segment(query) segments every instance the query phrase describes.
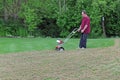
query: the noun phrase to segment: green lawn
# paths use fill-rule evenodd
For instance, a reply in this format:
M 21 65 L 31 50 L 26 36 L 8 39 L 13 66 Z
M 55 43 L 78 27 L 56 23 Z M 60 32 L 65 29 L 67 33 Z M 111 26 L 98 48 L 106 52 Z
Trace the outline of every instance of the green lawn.
M 7 53 L 18 52 L 33 51 L 48 50 L 54 50 L 56 45 L 57 45 L 56 40 L 58 39 L 54 38 L 0 38 L 0 53 Z M 88 48 L 95 48 L 106 47 L 114 45 L 114 39 L 88 39 L 88 43 L 87 44 Z M 63 45 L 66 50 L 73 50 L 78 48 L 79 40 L 80 39 L 69 39 L 71 40 L 67 40 L 69 41 Z

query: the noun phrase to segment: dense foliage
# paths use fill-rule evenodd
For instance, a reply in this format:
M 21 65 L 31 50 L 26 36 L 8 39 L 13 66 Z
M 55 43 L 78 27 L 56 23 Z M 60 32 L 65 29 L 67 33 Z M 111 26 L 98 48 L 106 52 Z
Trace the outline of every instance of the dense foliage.
M 91 19 L 91 32 L 89 37 L 95 37 L 93 38 L 102 37 L 111 37 L 120 36 L 120 8 L 119 10 L 120 4 L 120 0 L 1 0 L 0 3 L 0 36 L 7 37 L 5 36 L 16 37 L 25 37 L 32 36 L 36 37 L 38 36 L 42 36 L 47 37 L 45 36 L 56 37 L 64 37 L 68 35 L 74 27 L 79 27 L 81 20 L 81 12 L 82 10 L 86 10 Z M 104 15 L 104 25 L 102 25 L 102 18 Z M 76 37 L 78 36 L 77 34 Z

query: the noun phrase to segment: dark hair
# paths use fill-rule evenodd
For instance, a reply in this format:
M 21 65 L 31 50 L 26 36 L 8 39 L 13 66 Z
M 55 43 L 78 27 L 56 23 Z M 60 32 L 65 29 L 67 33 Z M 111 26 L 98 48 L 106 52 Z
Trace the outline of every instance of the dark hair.
M 83 10 L 81 11 L 85 14 L 87 14 L 85 10 Z

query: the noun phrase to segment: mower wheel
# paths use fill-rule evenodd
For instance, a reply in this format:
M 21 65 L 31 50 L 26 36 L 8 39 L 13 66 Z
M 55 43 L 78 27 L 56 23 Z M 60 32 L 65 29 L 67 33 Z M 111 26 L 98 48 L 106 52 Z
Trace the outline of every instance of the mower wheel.
M 58 51 L 63 51 L 66 50 L 62 47 L 56 47 L 55 50 Z
M 62 46 L 61 48 L 60 46 L 59 51 L 64 51 L 65 50 Z

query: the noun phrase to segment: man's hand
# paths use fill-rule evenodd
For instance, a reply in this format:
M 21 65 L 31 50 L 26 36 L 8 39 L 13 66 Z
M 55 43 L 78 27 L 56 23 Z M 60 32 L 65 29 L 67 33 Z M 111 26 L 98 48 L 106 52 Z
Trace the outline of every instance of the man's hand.
M 88 26 L 86 24 L 85 27 L 81 30 L 81 34 L 82 33 L 86 30 Z
M 81 24 L 77 31 L 80 32 L 81 28 Z
M 83 31 L 85 30 L 81 30 L 81 33 L 85 32 Z
M 76 31 L 80 32 L 80 28 Z

